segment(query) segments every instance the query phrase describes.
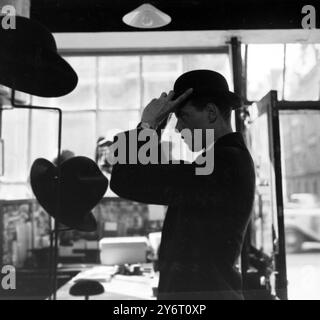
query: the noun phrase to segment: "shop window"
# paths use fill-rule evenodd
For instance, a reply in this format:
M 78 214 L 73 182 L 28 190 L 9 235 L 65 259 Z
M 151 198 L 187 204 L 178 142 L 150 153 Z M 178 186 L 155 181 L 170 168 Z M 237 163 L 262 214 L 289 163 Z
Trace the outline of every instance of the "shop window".
M 251 101 L 259 101 L 265 94 L 271 90 L 276 90 L 281 93 L 283 87 L 283 83 L 284 45 L 280 44 L 257 44 L 257 45 L 248 45 L 248 53 L 247 76 L 248 80 L 247 85 L 247 98 Z
M 4 141 L 4 176 L 1 181 L 8 181 L 13 182 L 26 181 L 29 167 L 28 151 L 29 145 L 28 141 L 29 129 L 29 110 L 22 110 L 14 109 L 12 110 L 4 110 L 2 113 L 2 137 Z
M 97 100 L 96 98 L 97 76 L 97 57 L 80 56 L 75 57 L 64 57 L 70 64 L 78 74 L 78 83 L 76 88 L 69 94 L 65 96 L 58 98 L 52 98 L 50 99 L 37 97 L 33 97 L 33 103 L 42 106 L 48 106 L 61 108 L 63 110 L 81 110 L 96 109 Z
M 228 81 L 232 90 L 230 61 L 228 53 L 206 53 L 204 54 L 168 54 L 112 56 L 86 56 L 78 55 L 65 57 L 78 74 L 79 81 L 75 90 L 68 95 L 58 98 L 43 98 L 32 95 L 31 100 L 32 105 L 61 108 L 63 112 L 62 149 L 72 151 L 76 155 L 83 155 L 94 159 L 97 141 L 100 136 L 111 140 L 117 132 L 134 128 L 140 120 L 142 109 L 154 98 L 160 96 L 161 92 L 171 90 L 175 79 L 184 72 L 194 69 L 211 69 L 222 73 Z M 30 111 L 22 110 L 3 111 L 3 137 L 5 141 L 5 176 L 2 180 L 27 184 L 30 166 L 36 158 L 42 157 L 52 160 L 56 157 L 58 140 L 58 116 L 57 112 L 34 110 Z
M 140 91 L 141 87 L 140 74 L 140 59 L 136 56 L 131 57 L 125 56 L 114 56 L 110 57 L 98 57 L 98 101 L 100 109 L 140 109 Z

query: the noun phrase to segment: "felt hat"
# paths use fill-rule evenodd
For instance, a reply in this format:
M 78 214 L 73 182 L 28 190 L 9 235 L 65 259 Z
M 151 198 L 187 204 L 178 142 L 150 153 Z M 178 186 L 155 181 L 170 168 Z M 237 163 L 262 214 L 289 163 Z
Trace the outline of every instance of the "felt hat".
M 178 97 L 188 89 L 193 87 L 193 91 L 189 98 L 190 99 L 197 97 L 211 97 L 213 101 L 220 105 L 222 107 L 227 107 L 232 109 L 236 109 L 242 106 L 241 98 L 236 94 L 230 91 L 228 84 L 225 78 L 219 73 L 211 70 L 195 70 L 187 72 L 183 74 L 175 81 L 174 88 L 174 99 Z
M 94 161 L 86 157 L 79 156 L 70 158 L 61 163 L 61 198 L 60 209 L 58 213 L 58 221 L 64 225 L 73 229 L 90 232 L 95 230 L 97 226 L 96 220 L 91 211 L 103 197 L 108 187 L 108 180 L 103 174 Z M 51 162 L 42 158 L 35 160 L 31 168 L 30 179 L 33 192 L 42 207 L 53 217 L 57 218 L 58 174 L 58 168 Z
M 78 82 L 78 78 L 76 73 L 68 63 L 58 54 L 55 39 L 49 30 L 41 24 L 33 20 L 19 16 L 11 17 L 16 20 L 14 28 L 5 29 L 0 26 L 0 84 L 22 92 L 43 97 L 57 97 L 65 95 L 71 92 L 76 86 Z

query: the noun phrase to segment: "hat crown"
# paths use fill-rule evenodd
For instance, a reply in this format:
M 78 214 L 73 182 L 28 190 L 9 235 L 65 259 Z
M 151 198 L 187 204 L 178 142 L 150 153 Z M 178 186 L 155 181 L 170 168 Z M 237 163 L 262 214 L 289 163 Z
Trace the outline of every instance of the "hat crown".
M 54 37 L 46 27 L 34 20 L 19 16 L 15 16 L 15 27 L 11 29 L 0 28 L 0 41 L 1 45 L 0 56 L 0 84 L 29 94 L 45 97 L 57 97 L 65 95 L 71 92 L 76 86 L 78 82 L 77 75 L 70 65 L 58 54 L 57 47 Z
M 32 165 L 30 175 L 31 186 L 34 194 L 41 206 L 54 218 L 58 218 L 59 222 L 67 226 L 78 230 L 87 231 L 94 231 L 96 228 L 96 222 L 94 217 L 90 212 L 103 197 L 108 187 L 108 180 L 102 173 L 94 161 L 86 157 L 79 156 L 67 159 L 61 163 L 61 168 L 60 185 L 56 178 L 58 173 L 58 169 L 54 164 L 47 160 L 42 158 L 36 159 Z M 57 199 L 59 193 L 60 195 L 60 209 L 57 213 Z
M 194 94 L 198 94 L 213 93 L 219 91 L 229 91 L 229 87 L 227 82 L 225 78 L 219 73 L 211 70 L 202 69 L 200 70 L 195 70 L 187 72 L 181 75 L 176 81 L 174 85 L 174 91 L 177 92 L 182 93 L 190 88 L 194 88 Z
M 216 103 L 221 107 L 236 109 L 241 107 L 242 103 L 240 96 L 233 92 L 229 91 L 229 87 L 227 81 L 224 76 L 219 73 L 212 70 L 202 69 L 198 70 L 193 70 L 185 73 L 180 76 L 176 81 L 174 85 L 174 100 L 190 88 L 193 88 L 193 92 L 189 97 L 190 100 L 196 97 L 210 97 Z
M 33 54 L 40 50 L 46 50 L 57 54 L 57 46 L 54 38 L 50 31 L 44 26 L 38 22 L 21 16 L 15 16 L 16 21 L 14 29 L 6 29 L 0 28 L 2 42 L 4 46 L 9 42 L 13 53 L 18 54 Z M 2 40 L 6 39 L 7 41 Z

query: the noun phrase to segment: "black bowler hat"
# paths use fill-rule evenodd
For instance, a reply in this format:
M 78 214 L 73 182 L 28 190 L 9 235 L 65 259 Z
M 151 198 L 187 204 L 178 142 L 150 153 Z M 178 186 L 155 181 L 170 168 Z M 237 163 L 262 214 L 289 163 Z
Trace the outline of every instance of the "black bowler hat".
M 220 73 L 210 70 L 195 70 L 184 73 L 180 76 L 175 82 L 173 91 L 175 92 L 174 99 L 178 97 L 188 89 L 193 87 L 193 91 L 190 96 L 191 100 L 194 97 L 212 97 L 213 101 L 222 106 L 223 107 L 229 107 L 232 109 L 236 109 L 242 107 L 241 99 L 238 95 L 230 91 L 226 80 Z
M 41 24 L 33 20 L 20 16 L 10 17 L 15 20 L 15 28 L 11 29 L 5 29 L 0 26 L 0 84 L 30 94 L 45 97 L 57 97 L 65 95 L 69 93 L 76 87 L 78 80 L 77 75 L 70 65 L 57 53 L 57 48 L 55 40 L 50 31 Z
M 97 226 L 96 221 L 91 211 L 103 197 L 108 187 L 108 180 L 102 173 L 94 161 L 86 157 L 74 157 L 68 159 L 61 163 L 61 201 L 58 219 L 62 224 L 73 229 L 90 232 L 95 230 Z M 58 187 L 57 178 L 58 173 L 57 168 L 54 164 L 43 158 L 36 159 L 32 166 L 30 176 L 32 190 L 40 204 L 52 217 L 56 217 Z

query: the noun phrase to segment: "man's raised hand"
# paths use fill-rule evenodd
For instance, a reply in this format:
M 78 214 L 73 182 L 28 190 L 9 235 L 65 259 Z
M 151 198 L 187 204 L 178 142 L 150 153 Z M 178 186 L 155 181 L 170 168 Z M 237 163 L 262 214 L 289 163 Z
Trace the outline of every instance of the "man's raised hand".
M 190 88 L 174 100 L 172 100 L 175 92 L 171 90 L 168 94 L 163 92 L 158 99 L 153 99 L 146 107 L 143 112 L 141 122 L 148 123 L 150 127 L 156 129 L 161 122 L 168 117 L 170 113 L 174 112 L 177 107 L 182 103 L 190 96 L 194 89 Z

